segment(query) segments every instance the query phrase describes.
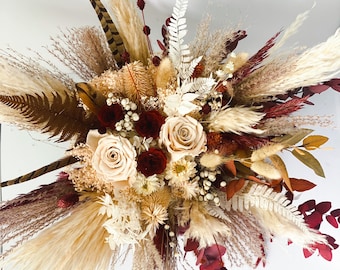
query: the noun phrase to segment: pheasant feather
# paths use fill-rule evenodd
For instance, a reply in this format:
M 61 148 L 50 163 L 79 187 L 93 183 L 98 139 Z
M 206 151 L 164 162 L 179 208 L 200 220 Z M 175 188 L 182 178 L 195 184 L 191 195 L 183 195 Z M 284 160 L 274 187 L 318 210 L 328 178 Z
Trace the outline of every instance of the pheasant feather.
M 116 61 L 118 67 L 121 68 L 125 62 L 123 58 L 123 54 L 126 50 L 122 39 L 116 27 L 106 9 L 100 0 L 90 0 L 91 3 L 96 12 L 99 19 L 107 40 L 109 46 L 113 54 Z

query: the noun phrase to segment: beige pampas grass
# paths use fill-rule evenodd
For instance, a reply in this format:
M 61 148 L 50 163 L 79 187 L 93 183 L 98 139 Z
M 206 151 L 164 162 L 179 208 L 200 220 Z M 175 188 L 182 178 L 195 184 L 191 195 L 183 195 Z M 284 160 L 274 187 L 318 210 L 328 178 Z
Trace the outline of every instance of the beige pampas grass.
M 53 43 L 48 49 L 49 53 L 55 57 L 67 67 L 77 74 L 81 79 L 87 81 L 103 73 L 104 71 L 114 67 L 114 59 L 112 53 L 109 48 L 106 40 L 100 29 L 95 27 L 84 27 L 80 28 L 72 28 L 66 32 L 62 32 L 60 37 L 52 38 Z
M 143 30 L 143 25 L 137 12 L 136 7 L 131 0 L 108 0 L 108 9 L 109 13 L 113 14 L 113 20 L 114 20 L 121 37 L 128 52 L 129 53 L 131 62 L 139 60 L 146 66 L 148 62 L 149 54 L 148 45 L 146 37 L 142 30 Z
M 101 205 L 97 202 L 97 198 L 96 194 L 88 194 L 82 199 L 87 200 L 73 211 L 71 216 L 67 217 L 54 225 L 40 233 L 37 237 L 25 243 L 25 245 L 14 250 L 5 260 L 1 266 L 9 266 L 15 269 L 35 270 L 40 269 L 75 270 L 82 269 L 108 269 L 111 259 L 115 254 L 104 240 L 107 235 L 105 230 L 102 226 L 106 219 L 106 216 L 98 215 Z
M 215 132 L 231 132 L 237 134 L 248 133 L 260 134 L 264 132 L 262 130 L 253 128 L 253 126 L 257 124 L 264 116 L 265 114 L 260 112 L 256 112 L 256 107 L 244 107 L 238 106 L 240 107 L 231 107 L 218 111 L 212 112 L 207 120 L 209 124 L 208 125 L 209 130 Z
M 322 82 L 328 81 L 338 74 L 340 67 L 340 27 L 327 41 L 317 45 L 305 51 L 299 55 L 292 55 L 285 58 L 278 56 L 267 61 L 267 63 L 252 74 L 235 87 L 236 96 L 237 100 L 247 104 L 266 100 L 270 99 L 274 96 L 287 93 L 290 90 L 306 86 L 315 85 Z

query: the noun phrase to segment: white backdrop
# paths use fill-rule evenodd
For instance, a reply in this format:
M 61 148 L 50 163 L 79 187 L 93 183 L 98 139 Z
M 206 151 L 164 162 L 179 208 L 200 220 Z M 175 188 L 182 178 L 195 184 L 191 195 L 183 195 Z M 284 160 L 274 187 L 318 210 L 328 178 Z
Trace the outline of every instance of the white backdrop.
M 297 42 L 301 45 L 311 46 L 323 41 L 332 34 L 340 24 L 340 0 L 288 0 L 282 1 L 260 0 L 191 0 L 189 4 L 188 23 L 190 31 L 188 41 L 194 35 L 196 27 L 203 16 L 209 14 L 213 17 L 213 28 L 223 28 L 231 26 L 237 26 L 248 31 L 248 37 L 240 43 L 238 51 L 242 50 L 253 53 L 258 49 L 275 33 L 290 24 L 298 14 L 311 8 L 316 1 L 316 5 L 312 10 L 309 18 L 302 27 L 300 31 L 287 46 Z M 26 48 L 31 48 L 36 51 L 44 52 L 42 47 L 50 43 L 49 36 L 55 36 L 60 33 L 60 29 L 64 29 L 68 27 L 88 25 L 100 25 L 88 0 L 61 0 L 57 1 L 35 0 L 0 0 L 0 48 L 5 48 L 9 46 L 27 54 Z M 309 179 L 318 185 L 316 189 L 301 195 L 300 202 L 313 198 L 319 201 L 332 201 L 334 206 L 340 208 L 340 201 L 338 193 L 340 189 L 339 173 L 340 155 L 340 116 L 339 112 L 340 94 L 330 90 L 322 95 L 313 97 L 314 106 L 306 107 L 303 113 L 307 114 L 330 115 L 334 123 L 326 128 L 312 127 L 316 130 L 315 134 L 322 134 L 330 138 L 326 148 L 314 153 L 324 167 L 326 179 L 319 178 L 308 169 L 284 156 L 287 166 L 292 177 Z M 55 144 L 47 140 L 46 137 L 32 132 L 20 131 L 13 127 L 3 125 L 1 137 L 1 176 L 3 181 L 19 176 L 55 160 L 61 157 L 68 146 L 67 144 Z M 315 255 L 308 259 L 304 259 L 301 248 L 293 245 L 288 247 L 285 241 L 275 241 L 270 245 L 268 261 L 266 269 L 272 270 L 289 269 L 299 269 L 318 270 L 322 269 L 335 270 L 340 269 L 340 248 L 333 252 L 334 257 L 332 262 L 328 262 Z M 164 21 L 171 13 L 175 0 L 146 0 L 146 20 L 152 31 L 151 40 L 161 39 L 160 28 Z M 16 194 L 26 192 L 43 183 L 51 182 L 55 179 L 56 172 L 52 172 L 34 181 L 3 189 L 2 194 L 4 200 L 13 198 Z M 325 223 L 323 231 L 336 237 L 340 244 L 340 232 Z

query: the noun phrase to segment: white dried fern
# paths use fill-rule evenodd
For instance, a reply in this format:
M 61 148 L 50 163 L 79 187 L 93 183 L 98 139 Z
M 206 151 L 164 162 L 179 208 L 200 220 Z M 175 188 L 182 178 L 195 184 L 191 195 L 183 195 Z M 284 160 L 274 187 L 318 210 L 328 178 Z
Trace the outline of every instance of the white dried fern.
M 273 189 L 265 185 L 261 185 L 254 183 L 248 182 L 243 189 L 234 195 L 232 199 L 221 204 L 226 211 L 234 210 L 237 211 L 250 211 L 257 219 L 267 233 L 288 238 L 294 242 L 306 247 L 314 243 L 327 243 L 324 237 L 316 231 L 309 228 L 304 221 L 303 217 L 296 206 L 292 205 L 288 199 L 283 194 L 275 192 Z
M 187 32 L 186 18 L 184 18 L 188 5 L 188 0 L 176 0 L 176 4 L 175 4 L 168 28 L 169 34 L 169 56 L 175 67 L 179 73 L 180 78 L 184 79 L 187 78 L 189 68 L 191 64 L 192 59 L 188 44 L 184 44 L 184 38 Z

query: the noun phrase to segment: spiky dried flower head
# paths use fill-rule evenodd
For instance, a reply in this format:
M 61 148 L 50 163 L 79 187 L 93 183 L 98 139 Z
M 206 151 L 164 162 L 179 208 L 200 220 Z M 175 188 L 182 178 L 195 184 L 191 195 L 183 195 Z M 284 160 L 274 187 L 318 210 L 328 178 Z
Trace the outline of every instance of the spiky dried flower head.
M 217 111 L 213 111 L 210 115 L 207 120 L 209 124 L 208 125 L 209 131 L 218 132 L 231 132 L 237 134 L 248 133 L 260 134 L 264 132 L 262 130 L 253 128 L 264 116 L 265 114 L 260 112 L 256 112 L 257 107 L 244 107 L 238 106 L 240 107 L 230 107 Z
M 106 95 L 113 93 L 114 95 L 118 95 L 129 98 L 132 102 L 139 102 L 142 96 L 147 96 L 145 97 L 155 96 L 156 92 L 152 77 L 152 75 L 144 65 L 140 62 L 136 61 L 136 62 L 131 63 L 124 66 L 118 71 L 109 70 L 105 72 L 100 76 L 93 78 L 90 82 L 98 91 Z

